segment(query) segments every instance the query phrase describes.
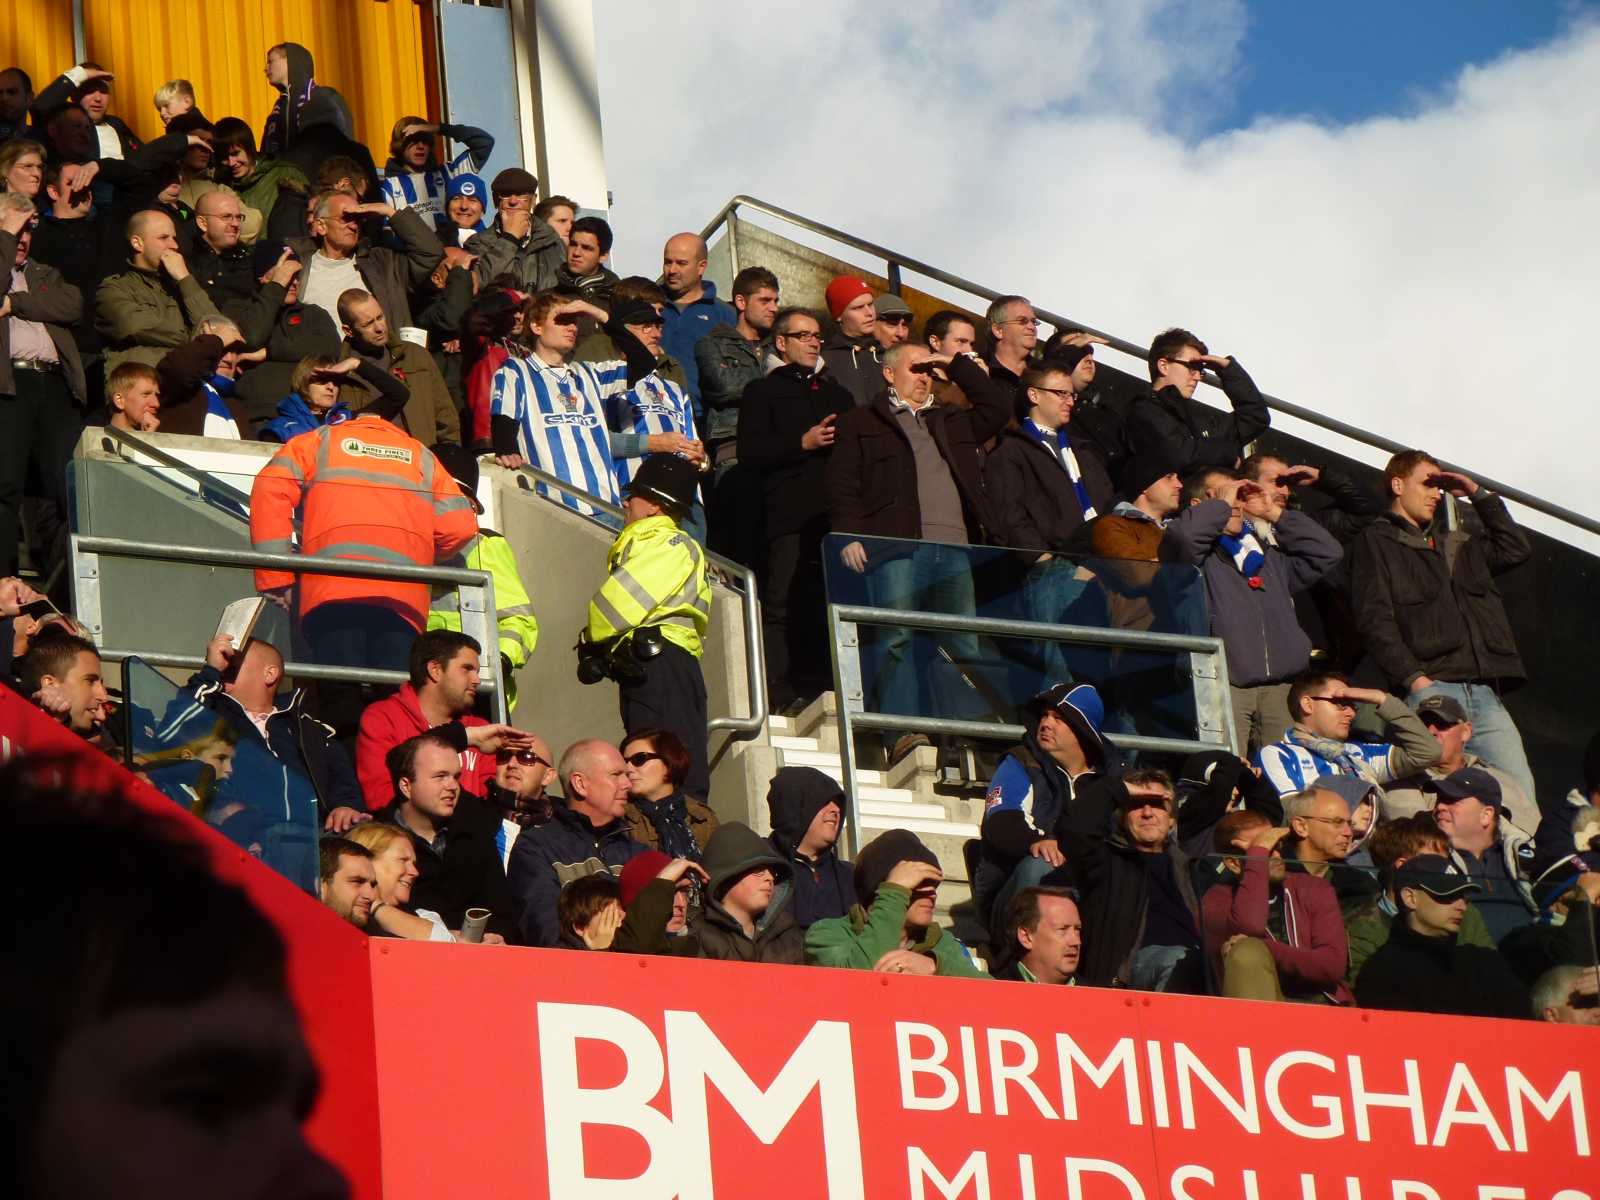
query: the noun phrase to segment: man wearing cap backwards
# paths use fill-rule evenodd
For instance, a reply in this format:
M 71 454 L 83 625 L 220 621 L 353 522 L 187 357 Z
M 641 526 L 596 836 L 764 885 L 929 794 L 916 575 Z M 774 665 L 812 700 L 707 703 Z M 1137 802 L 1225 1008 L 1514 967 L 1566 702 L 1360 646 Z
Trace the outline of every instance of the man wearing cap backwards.
M 429 123 L 417 115 L 400 118 L 393 128 L 390 143 L 390 157 L 385 167 L 382 188 L 385 200 L 397 210 L 412 208 L 447 232 L 444 221 L 449 185 L 457 179 L 481 169 L 491 156 L 495 141 L 491 134 L 473 126 Z M 465 144 L 465 149 L 452 159 L 441 162 L 438 156 L 438 140 L 443 135 Z
M 1357 1005 L 1369 1008 L 1466 1015 L 1532 1018 L 1530 996 L 1498 951 L 1461 943 L 1458 936 L 1469 897 L 1481 889 L 1442 855 L 1422 854 L 1409 859 L 1397 874 L 1395 890 L 1398 907 L 1388 941 L 1368 958 L 1355 982 Z
M 875 320 L 872 331 L 873 337 L 884 351 L 909 340 L 914 314 L 906 302 L 893 292 L 885 292 L 874 299 Z
M 1380 690 L 1353 688 L 1342 674 L 1314 668 L 1297 676 L 1289 685 L 1287 708 L 1293 724 L 1281 740 L 1262 747 L 1254 761 L 1282 796 L 1304 789 L 1321 775 L 1353 775 L 1380 786 L 1430 767 L 1439 760 L 1440 746 L 1405 702 Z M 1374 704 L 1392 742 L 1354 742 L 1347 740 L 1359 704 Z M 1383 816 L 1402 815 L 1385 806 Z
M 1430 695 L 1416 708 L 1416 715 L 1437 743 L 1440 753 L 1438 762 L 1396 780 L 1385 788 L 1383 814 L 1386 818 L 1431 810 L 1435 783 L 1463 767 L 1476 767 L 1488 771 L 1500 785 L 1503 807 L 1514 823 L 1523 830 L 1537 830 L 1541 817 L 1539 808 L 1524 792 L 1513 776 L 1465 750 L 1472 736 L 1473 727 L 1460 703 L 1451 695 Z
M 560 238 L 548 224 L 534 216 L 532 210 L 538 195 L 538 180 L 524 169 L 512 167 L 501 171 L 494 178 L 491 188 L 497 214 L 490 228 L 468 239 L 464 248 L 478 257 L 475 269 L 481 286 L 506 273 L 513 275 L 518 291 L 535 292 L 557 286 L 559 270 L 565 262 L 565 248 Z
M 854 882 L 856 902 L 845 916 L 817 921 L 806 930 L 806 962 L 815 965 L 872 970 L 883 973 L 988 978 L 985 972 L 974 963 L 960 940 L 933 920 L 938 886 L 944 877 L 936 855 L 912 833 L 903 829 L 892 829 L 882 833 L 857 854 Z
M 1535 851 L 1532 836 L 1503 815 L 1503 798 L 1498 781 L 1481 767 L 1463 767 L 1435 783 L 1434 815 L 1441 832 L 1451 844 L 1450 857 L 1456 868 L 1476 882 L 1483 894 L 1476 902 L 1497 944 L 1511 931 L 1531 922 L 1539 911 L 1530 884 Z
M 852 394 L 857 407 L 868 405 L 882 390 L 883 348 L 874 334 L 877 319 L 875 302 L 871 288 L 858 277 L 842 275 L 831 280 L 825 291 L 825 303 L 837 327 L 823 344 L 822 358 L 827 371 Z
M 1099 694 L 1091 685 L 1060 683 L 1035 695 L 1028 706 L 1034 725 L 1002 761 L 987 793 L 980 828 L 980 861 L 973 884 L 975 898 L 985 923 L 995 930 L 1011 899 L 1021 888 L 1037 884 L 1065 860 L 1055 835 L 1056 825 L 1083 788 L 1117 765 L 1117 759 L 1099 732 L 1105 711 Z
M 586 628 L 580 638 L 580 660 L 603 657 L 618 684 L 623 726 L 630 735 L 640 729 L 667 729 L 677 734 L 690 754 L 690 768 L 682 790 L 704 801 L 709 793 L 706 690 L 700 662 L 712 604 L 704 551 L 680 526 L 691 510 L 699 473 L 693 463 L 677 455 L 657 454 L 646 458 L 628 485 L 623 503 L 625 525 L 608 552 L 608 577 L 590 601 Z

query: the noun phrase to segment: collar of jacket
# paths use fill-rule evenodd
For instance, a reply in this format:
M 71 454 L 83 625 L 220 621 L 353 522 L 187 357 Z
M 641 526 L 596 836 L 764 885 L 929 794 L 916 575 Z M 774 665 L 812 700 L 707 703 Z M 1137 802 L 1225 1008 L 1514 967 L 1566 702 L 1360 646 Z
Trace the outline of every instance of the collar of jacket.
M 1435 937 L 1428 936 L 1417 932 L 1410 927 L 1406 919 L 1406 914 L 1403 910 L 1397 912 L 1391 925 L 1389 942 L 1422 950 L 1433 955 L 1443 962 L 1447 961 L 1458 940 L 1458 934 L 1447 934 Z
M 916 942 L 905 948 L 915 953 L 933 954 L 935 947 L 945 935 L 944 929 L 935 921 L 927 926 Z M 858 936 L 865 930 L 868 920 L 868 910 L 857 902 L 851 907 L 847 917 L 852 932 Z
M 565 804 L 558 804 L 553 807 L 553 819 L 558 823 L 565 825 L 571 829 L 593 839 L 597 843 L 628 836 L 630 827 L 626 817 L 617 818 L 602 826 L 595 826 L 588 817 Z
M 1420 549 L 1430 550 L 1435 548 L 1438 538 L 1432 531 L 1432 527 L 1421 529 L 1402 516 L 1389 509 L 1378 515 L 1373 526 L 1401 543 Z

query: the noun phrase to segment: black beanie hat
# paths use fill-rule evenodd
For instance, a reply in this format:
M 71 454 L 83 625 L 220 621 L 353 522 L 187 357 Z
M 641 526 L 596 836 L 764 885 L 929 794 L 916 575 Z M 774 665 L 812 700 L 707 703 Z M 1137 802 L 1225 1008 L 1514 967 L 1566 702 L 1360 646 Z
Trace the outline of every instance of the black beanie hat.
M 870 908 L 877 891 L 898 864 L 905 861 L 923 862 L 936 867 L 940 865 L 937 856 L 910 831 L 903 829 L 892 829 L 881 834 L 861 850 L 856 859 L 854 879 L 857 900 L 863 907 Z
M 1173 472 L 1176 468 L 1160 453 L 1144 452 L 1131 456 L 1124 466 L 1119 482 L 1122 495 L 1131 502 L 1158 480 Z

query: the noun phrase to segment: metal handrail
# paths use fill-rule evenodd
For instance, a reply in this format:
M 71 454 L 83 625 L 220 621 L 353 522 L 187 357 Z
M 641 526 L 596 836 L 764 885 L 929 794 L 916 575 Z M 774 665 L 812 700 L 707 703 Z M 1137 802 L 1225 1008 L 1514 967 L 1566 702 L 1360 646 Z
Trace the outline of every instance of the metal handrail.
M 883 260 L 893 289 L 898 291 L 901 268 L 991 302 L 1004 294 L 832 227 L 741 193 L 730 199 L 700 234 L 707 241 L 741 208 L 752 209 Z M 1591 518 L 1456 464 L 1442 461 L 1441 467 L 1468 475 L 1484 487 L 1541 514 L 1593 534 L 1600 534 L 1600 519 Z M 1262 398 L 1270 408 L 1363 445 L 1392 454 L 1413 448 L 1264 392 Z M 1149 348 L 1112 335 L 1084 322 L 1070 319 L 1034 304 L 1035 314 L 1057 328 L 1076 328 L 1106 339 L 1108 347 L 1142 360 Z M 1220 382 L 1212 372 L 1205 373 L 1204 382 L 1220 389 Z
M 177 471 L 196 483 L 203 490 L 214 491 L 220 496 L 248 510 L 251 499 L 250 495 L 218 479 L 213 473 L 196 468 L 164 450 L 139 438 L 128 432 L 112 426 L 105 426 L 102 432 L 117 443 L 153 459 L 162 466 Z
M 292 678 L 375 683 L 398 686 L 409 681 L 409 673 L 375 668 L 343 667 L 301 662 L 284 662 L 283 673 Z M 203 656 L 175 654 L 159 651 L 100 649 L 99 656 L 105 661 L 120 662 L 135 658 L 152 665 L 200 669 L 207 664 Z
M 1117 647 L 1132 647 L 1209 654 L 1216 650 L 1218 639 L 1209 636 L 1170 634 L 1157 631 L 1077 626 L 926 611 L 907 611 L 878 607 L 850 605 L 833 605 L 839 619 L 860 624 L 890 624 L 900 627 L 980 634 L 996 637 L 1035 639 L 1043 637 L 1050 640 Z
M 751 735 L 758 734 L 765 728 L 769 714 L 758 590 L 755 574 L 750 568 L 706 550 L 706 557 L 726 574 L 738 578 L 743 585 L 740 591 L 745 635 L 746 675 L 751 711 L 747 717 L 717 717 L 708 721 L 708 732 L 726 731 Z M 529 478 L 582 501 L 597 510 L 621 518 L 623 514 L 621 507 L 593 495 L 577 485 L 531 466 L 526 465 L 515 469 L 522 490 L 547 500 L 536 488 L 522 485 Z M 564 509 L 614 534 L 616 529 L 592 515 L 562 504 Z

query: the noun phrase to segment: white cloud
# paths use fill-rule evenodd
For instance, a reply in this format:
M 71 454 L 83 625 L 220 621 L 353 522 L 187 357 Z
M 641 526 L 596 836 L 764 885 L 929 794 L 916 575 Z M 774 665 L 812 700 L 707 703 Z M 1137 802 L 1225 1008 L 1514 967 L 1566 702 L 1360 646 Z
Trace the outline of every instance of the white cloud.
M 596 6 L 603 115 L 621 268 L 650 270 L 666 233 L 700 226 L 732 194 L 743 191 L 1138 341 L 1173 322 L 1195 329 L 1218 351 L 1236 353 L 1265 390 L 1442 455 L 1593 516 L 1599 439 L 1580 380 L 1592 373 L 1600 277 L 1600 87 L 1600 24 L 1580 24 L 1549 45 L 1465 70 L 1452 86 L 1397 115 L 1331 127 L 1304 120 L 1266 121 L 1194 141 L 1227 101 L 1248 17 L 1242 2 L 948 0 L 922 5 L 609 3 Z

